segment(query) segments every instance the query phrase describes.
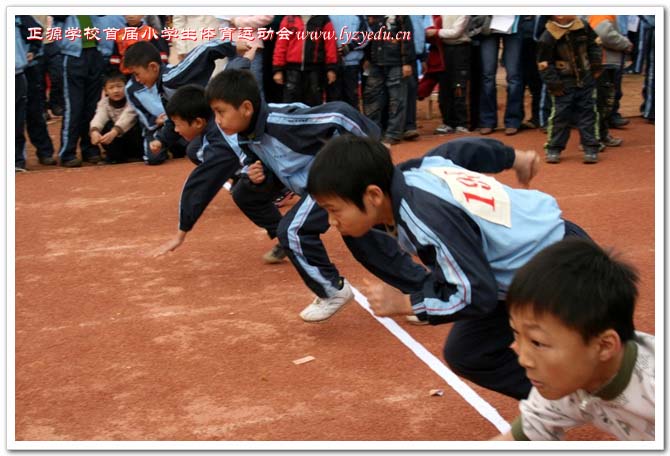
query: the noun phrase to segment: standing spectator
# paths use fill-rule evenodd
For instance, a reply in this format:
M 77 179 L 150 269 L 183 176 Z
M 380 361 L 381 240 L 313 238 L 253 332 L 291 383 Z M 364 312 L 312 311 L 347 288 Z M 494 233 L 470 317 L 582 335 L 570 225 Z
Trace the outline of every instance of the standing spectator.
M 595 42 L 596 36 L 588 24 L 575 16 L 550 16 L 538 43 L 537 63 L 540 74 L 552 98 L 552 112 L 548 124 L 548 137 L 545 146 L 547 163 L 559 163 L 561 153 L 569 139 L 571 124 L 575 121 L 579 130 L 584 154 L 583 163 L 597 163 L 599 146 L 596 128 L 598 116 L 594 100 L 595 80 L 593 72 L 597 76 L 601 68 L 601 49 Z
M 331 15 L 330 19 L 338 38 L 337 46 L 339 61 L 335 82 L 327 87 L 327 101 L 344 101 L 360 111 L 359 92 L 359 82 L 361 70 L 361 62 L 364 56 L 364 48 L 369 44 L 366 40 L 352 41 L 341 32 L 345 30 L 350 33 L 355 32 L 364 32 L 368 30 L 366 16 L 358 15 Z
M 484 135 L 490 134 L 497 126 L 497 101 L 496 78 L 498 63 L 499 48 L 502 41 L 503 49 L 502 61 L 506 71 L 507 93 L 504 121 L 506 135 L 513 135 L 517 133 L 523 119 L 523 86 L 521 64 L 521 54 L 522 38 L 518 30 L 519 16 L 493 16 L 491 22 L 491 34 L 481 36 L 481 59 L 482 71 L 480 105 L 480 133 Z M 504 31 L 495 27 L 505 27 Z
M 420 135 L 417 129 L 417 108 L 418 88 L 419 68 L 417 63 L 420 62 L 421 66 L 421 74 L 426 73 L 427 63 L 427 54 L 425 30 L 432 24 L 431 16 L 427 15 L 409 15 L 414 33 L 412 35 L 416 57 L 412 65 L 412 75 L 407 78 L 407 89 L 406 112 L 405 127 L 403 135 L 404 140 L 416 140 Z
M 329 17 L 324 15 L 308 16 L 288 15 L 281 20 L 279 34 L 285 29 L 290 32 L 286 39 L 280 36 L 275 43 L 273 59 L 273 78 L 276 83 L 284 86 L 284 102 L 302 102 L 310 106 L 316 106 L 323 103 L 324 90 L 326 86 L 323 76 L 325 72 L 328 86 L 336 81 L 337 55 L 337 44 L 335 31 Z
M 596 42 L 602 46 L 602 71 L 597 81 L 597 104 L 599 116 L 599 132 L 600 142 L 606 147 L 616 147 L 621 145 L 623 141 L 621 138 L 614 138 L 609 133 L 609 126 L 610 118 L 615 103 L 616 83 L 617 73 L 621 73 L 624 52 L 629 53 L 633 46 L 626 36 L 619 31 L 615 15 L 590 15 L 589 24 L 597 36 Z
M 57 165 L 56 161 L 53 157 L 54 153 L 54 148 L 49 134 L 45 117 L 44 96 L 45 89 L 43 85 L 44 77 L 42 72 L 43 66 L 43 48 L 41 40 L 26 40 L 30 34 L 28 28 L 41 28 L 41 24 L 29 15 L 21 15 L 16 17 L 19 22 L 25 44 L 29 51 L 27 57 L 29 62 L 24 71 L 27 83 L 26 127 L 31 142 L 36 149 L 36 153 L 39 163 L 43 165 Z
M 149 41 L 159 50 L 162 63 L 167 64 L 169 55 L 169 47 L 165 39 L 160 36 L 160 32 L 151 26 L 144 23 L 141 15 L 125 15 L 126 24 L 124 28 L 118 32 L 116 40 L 114 42 L 114 49 L 109 61 L 111 67 L 127 75 L 131 73 L 123 64 L 123 57 L 129 46 L 139 41 Z
M 180 38 L 173 40 L 172 45 L 179 61 L 182 61 L 191 50 L 207 41 L 203 40 L 201 31 L 204 29 L 212 29 L 216 31 L 216 35 L 220 37 L 220 28 L 224 26 L 219 17 L 211 15 L 174 15 L 172 19 L 172 27 L 180 33 Z M 225 67 L 226 59 L 218 59 L 216 63 L 212 76 L 223 70 Z M 191 31 L 195 31 L 195 39 L 180 39 L 184 35 L 190 35 Z
M 268 34 L 259 35 L 259 28 L 266 28 L 273 21 L 274 15 L 257 15 L 253 16 L 229 16 L 230 25 L 236 29 L 232 40 L 236 42 L 240 39 L 247 42 L 250 46 L 255 48 L 255 55 L 251 63 L 250 70 L 255 77 L 261 91 L 262 97 L 264 97 L 264 83 L 263 78 L 264 54 L 264 42 Z
M 649 47 L 643 48 L 646 53 L 647 65 L 645 69 L 645 77 L 642 95 L 644 100 L 641 108 L 642 116 L 653 124 L 655 120 L 655 58 L 654 54 L 655 50 L 655 15 L 640 16 L 641 20 L 641 24 L 644 24 L 645 36 L 649 38 Z
M 107 40 L 102 39 L 98 41 L 86 33 L 86 29 L 104 29 L 105 25 L 99 16 L 81 15 L 69 15 L 65 16 L 54 16 L 54 24 L 62 27 L 64 31 L 70 27 L 81 30 L 82 34 L 80 39 L 59 41 L 60 51 L 63 56 L 65 109 L 61 132 L 61 147 L 59 152 L 60 164 L 65 167 L 81 167 L 82 160 L 97 164 L 101 159 L 99 148 L 91 144 L 89 133 L 89 124 L 95 113 L 96 104 L 100 97 L 102 90 L 102 74 L 104 66 L 104 60 L 102 47 L 107 45 Z M 81 152 L 81 159 L 77 158 L 77 148 L 78 142 Z
M 539 119 L 539 114 L 542 86 L 542 82 L 538 71 L 536 62 L 537 46 L 534 37 L 534 29 L 536 16 L 520 16 L 519 26 L 519 30 L 522 40 L 521 51 L 522 81 L 523 89 L 528 88 L 531 95 L 531 114 L 530 119 L 520 125 L 522 128 L 531 129 L 537 128 L 540 124 Z
M 467 97 L 470 63 L 470 44 L 471 40 L 467 32 L 470 18 L 466 15 L 434 15 L 432 25 L 426 29 L 426 36 L 431 45 L 429 60 L 434 68 L 443 68 L 438 72 L 439 94 L 439 106 L 443 122 L 434 132 L 439 134 L 456 133 L 468 133 Z
M 23 38 L 20 28 L 20 22 L 17 16 L 15 20 L 15 118 L 15 172 L 26 172 L 25 142 L 25 138 L 24 134 L 27 102 L 27 82 L 24 73 L 24 71 L 28 65 L 28 50 Z
M 384 109 L 388 105 L 388 126 L 384 135 L 383 142 L 388 145 L 396 144 L 401 141 L 405 126 L 405 105 L 407 97 L 407 80 L 412 74 L 412 66 L 416 58 L 412 36 L 413 32 L 412 24 L 409 16 L 403 15 L 394 16 L 368 16 L 368 24 L 372 32 L 384 33 L 389 39 L 372 40 L 366 50 L 366 59 L 369 63 L 368 71 L 364 91 L 364 113 L 381 128 Z M 399 39 L 404 33 L 405 39 Z M 410 32 L 408 37 L 405 32 Z
M 57 43 L 45 36 L 42 41 L 44 53 L 44 57 L 42 63 L 41 73 L 43 80 L 43 104 L 46 110 L 45 117 L 49 120 L 53 117 L 61 117 L 63 113 L 63 79 L 62 56 L 59 52 L 59 47 Z M 53 23 L 53 17 L 46 15 L 35 15 L 34 18 L 46 29 L 52 27 Z
M 280 24 L 284 17 L 281 15 L 275 15 L 273 21 L 269 24 L 268 28 L 276 32 L 271 34 L 264 40 L 263 63 L 263 89 L 266 103 L 279 103 L 283 101 L 283 86 L 276 83 L 273 78 L 274 74 L 273 67 L 273 60 L 274 50 L 277 39 L 277 32 Z

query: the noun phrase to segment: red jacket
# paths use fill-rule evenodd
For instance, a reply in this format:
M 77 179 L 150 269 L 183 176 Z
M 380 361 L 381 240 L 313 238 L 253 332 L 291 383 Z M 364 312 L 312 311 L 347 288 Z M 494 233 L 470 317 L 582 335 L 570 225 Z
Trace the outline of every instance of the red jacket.
M 150 41 L 159 50 L 162 63 L 168 63 L 169 50 L 169 46 L 166 42 L 155 29 L 148 25 L 143 24 L 138 27 L 127 27 L 118 31 L 114 46 L 114 50 L 109 62 L 113 66 L 118 66 L 120 71 L 125 74 L 130 74 L 129 70 L 123 66 L 123 57 L 127 49 L 133 44 L 139 41 Z M 136 33 L 129 33 L 128 28 L 136 28 Z
M 444 50 L 443 48 L 444 44 L 437 34 L 432 37 L 426 37 L 426 42 L 430 43 L 429 51 L 426 63 L 427 67 L 426 73 L 433 73 L 445 71 L 446 68 L 444 58 Z M 432 15 L 433 25 L 426 28 L 426 31 L 431 30 L 439 31 L 442 27 L 442 15 Z
M 281 71 L 287 68 L 291 69 L 310 70 L 320 69 L 335 70 L 338 62 L 337 45 L 337 36 L 329 17 L 325 15 L 312 16 L 305 25 L 301 16 L 297 15 L 284 16 L 280 24 L 278 35 L 275 45 L 273 57 L 273 72 Z M 281 31 L 285 28 L 291 31 L 289 39 L 280 39 Z

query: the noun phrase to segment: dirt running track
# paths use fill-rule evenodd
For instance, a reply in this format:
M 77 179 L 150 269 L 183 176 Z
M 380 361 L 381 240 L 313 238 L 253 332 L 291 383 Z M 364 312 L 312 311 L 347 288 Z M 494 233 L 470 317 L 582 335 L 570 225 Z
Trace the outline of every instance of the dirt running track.
M 351 304 L 325 324 L 303 324 L 297 314 L 313 298 L 290 264 L 264 266 L 260 256 L 274 244 L 240 214 L 226 191 L 221 191 L 181 248 L 166 257 L 151 259 L 145 255 L 175 233 L 180 189 L 193 164 L 185 160 L 174 160 L 156 168 L 137 164 L 64 170 L 33 167 L 37 171 L 16 175 L 16 345 L 15 436 L 18 441 L 53 440 L 274 440 L 409 440 L 484 440 L 496 434 L 496 429 L 357 304 Z M 544 165 L 532 186 L 556 196 L 567 218 L 581 224 L 602 245 L 615 247 L 639 268 L 643 282 L 636 317 L 637 328 L 654 334 L 654 127 L 636 116 L 627 129 L 615 131 L 626 139 L 623 147 L 604 152 L 601 163 L 590 167 L 581 163 L 574 131 L 564 161 L 558 166 Z M 332 258 L 355 287 L 368 275 L 352 258 L 334 229 L 324 237 Z M 400 324 L 438 358 L 450 326 L 417 327 Z M 397 161 L 416 156 L 450 137 L 423 135 L 419 141 L 392 147 Z M 515 400 L 472 386 L 510 422 L 517 414 Z M 528 130 L 510 138 L 497 131 L 493 136 L 517 147 L 541 149 L 543 134 Z M 569 433 L 570 439 L 608 439 L 596 429 L 588 428 Z M 422 121 L 423 132 L 431 132 L 437 120 Z M 297 366 L 292 361 L 310 354 L 316 359 Z M 505 171 L 499 179 L 515 186 L 513 174 Z M 432 388 L 444 388 L 444 397 L 429 397 Z

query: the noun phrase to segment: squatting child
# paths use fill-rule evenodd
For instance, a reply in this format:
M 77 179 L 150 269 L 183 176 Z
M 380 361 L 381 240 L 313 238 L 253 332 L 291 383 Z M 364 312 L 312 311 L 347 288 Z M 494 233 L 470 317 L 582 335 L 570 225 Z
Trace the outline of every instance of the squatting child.
M 110 70 L 104 77 L 103 89 L 105 96 L 98 102 L 95 114 L 90 124 L 89 134 L 92 144 L 101 146 L 105 152 L 104 164 L 121 163 L 129 161 L 138 161 L 142 159 L 142 137 L 141 130 L 137 121 L 137 114 L 127 102 L 124 89 L 126 84 L 126 76 L 117 70 Z
M 510 346 L 513 340 L 505 304 L 505 296 L 514 273 L 538 251 L 568 236 L 588 237 L 580 227 L 563 219 L 556 200 L 549 195 L 533 190 L 511 188 L 482 173 L 494 173 L 513 168 L 522 184 L 527 185 L 537 171 L 539 159 L 535 151 L 520 151 L 489 138 L 460 138 L 441 145 L 419 158 L 394 166 L 389 151 L 380 142 L 365 138 L 342 136 L 331 140 L 318 154 L 310 170 L 307 188 L 313 199 L 328 212 L 329 222 L 348 239 L 358 239 L 361 244 L 375 232 L 388 232 L 393 243 L 381 244 L 367 243 L 366 255 L 354 254 L 359 262 L 389 285 L 377 284 L 366 289 L 372 310 L 379 316 L 413 315 L 432 324 L 454 322 L 444 347 L 445 360 L 456 373 L 482 386 L 519 399 L 527 397 L 532 387 Z M 425 267 L 426 274 L 399 279 L 392 266 L 380 260 L 400 250 L 416 256 Z
M 513 422 L 512 431 L 493 440 L 561 440 L 566 430 L 588 422 L 622 440 L 655 440 L 655 399 L 654 336 L 635 331 L 633 320 L 638 278 L 634 269 L 588 240 L 566 239 L 546 248 L 518 271 L 508 291 L 507 302 L 514 339 L 513 347 L 533 386 L 529 398 L 520 402 L 520 416 Z

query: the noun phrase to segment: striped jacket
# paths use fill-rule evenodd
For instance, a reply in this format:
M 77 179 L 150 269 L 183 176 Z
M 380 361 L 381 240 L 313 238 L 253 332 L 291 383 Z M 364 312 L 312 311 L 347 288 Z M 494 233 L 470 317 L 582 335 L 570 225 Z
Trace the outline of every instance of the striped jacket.
M 512 167 L 515 156 L 513 149 L 496 140 L 485 138 L 464 138 L 451 141 L 435 148 L 423 157 L 404 162 L 395 169 L 390 190 L 398 242 L 401 248 L 410 254 L 417 256 L 430 271 L 425 280 L 422 291 L 411 295 L 413 311 L 420 318 L 434 324 L 481 316 L 492 311 L 500 300 L 504 300 L 514 272 L 541 249 L 564 238 L 565 225 L 555 198 L 536 190 L 514 189 L 480 173 L 496 173 Z

